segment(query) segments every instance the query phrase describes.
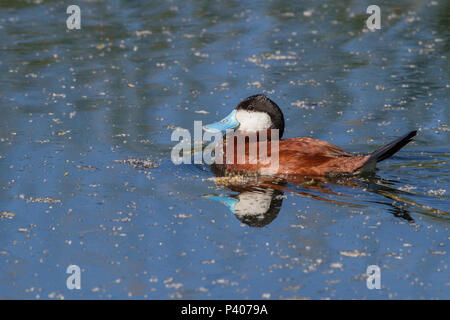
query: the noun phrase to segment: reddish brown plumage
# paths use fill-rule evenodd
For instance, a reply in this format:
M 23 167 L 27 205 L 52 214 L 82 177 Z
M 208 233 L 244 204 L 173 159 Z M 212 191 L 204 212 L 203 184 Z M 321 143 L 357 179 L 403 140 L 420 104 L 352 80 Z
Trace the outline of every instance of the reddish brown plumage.
M 278 167 L 272 172 L 265 170 L 270 167 L 270 164 L 263 164 L 259 156 L 255 164 L 250 164 L 250 160 L 249 151 L 255 142 L 245 142 L 245 161 L 238 162 L 237 149 L 238 147 L 237 136 L 234 136 L 235 140 L 234 147 L 234 156 L 233 163 L 227 163 L 226 146 L 223 150 L 222 164 L 215 166 L 225 174 L 257 174 L 266 173 L 280 175 L 324 176 L 328 174 L 341 173 L 353 173 L 362 167 L 370 157 L 370 155 L 355 155 L 344 151 L 338 147 L 321 140 L 305 137 L 286 139 L 279 141 L 279 150 Z M 271 141 L 267 142 L 268 157 L 271 158 Z M 259 149 L 260 141 L 257 142 L 257 149 L 259 155 Z M 246 133 L 240 133 L 243 137 Z
M 369 157 L 368 155 L 354 155 L 346 152 L 336 146 L 321 140 L 305 137 L 281 140 L 279 146 L 279 165 L 278 174 L 295 174 L 311 176 L 323 176 L 332 173 L 352 173 L 358 169 L 366 162 Z

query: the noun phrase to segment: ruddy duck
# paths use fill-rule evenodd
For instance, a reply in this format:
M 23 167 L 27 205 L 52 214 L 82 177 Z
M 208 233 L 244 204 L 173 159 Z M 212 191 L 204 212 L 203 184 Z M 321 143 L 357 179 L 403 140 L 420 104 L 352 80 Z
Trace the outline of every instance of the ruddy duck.
M 257 134 L 257 141 L 244 140 L 246 157 L 248 157 L 254 143 L 258 149 L 261 142 L 260 135 L 264 136 L 269 150 L 270 144 L 275 142 L 270 133 L 270 129 L 278 129 L 279 136 L 278 145 L 278 164 L 275 171 L 264 170 L 269 166 L 258 161 L 254 162 L 248 161 L 244 163 L 225 159 L 228 154 L 224 151 L 221 156 L 221 164 L 215 164 L 215 173 L 220 172 L 225 175 L 248 174 L 268 174 L 282 176 L 324 176 L 344 174 L 356 174 L 367 171 L 373 171 L 377 163 L 390 157 L 411 141 L 418 132 L 414 130 L 369 154 L 355 154 L 349 153 L 330 143 L 309 137 L 301 137 L 285 139 L 281 139 L 285 125 L 283 114 L 278 105 L 264 95 L 259 94 L 251 96 L 240 102 L 228 116 L 219 122 L 204 126 L 204 130 L 216 133 L 229 129 L 233 129 L 234 138 L 251 134 Z M 222 142 L 225 150 L 225 136 Z M 239 144 L 234 144 L 236 150 Z

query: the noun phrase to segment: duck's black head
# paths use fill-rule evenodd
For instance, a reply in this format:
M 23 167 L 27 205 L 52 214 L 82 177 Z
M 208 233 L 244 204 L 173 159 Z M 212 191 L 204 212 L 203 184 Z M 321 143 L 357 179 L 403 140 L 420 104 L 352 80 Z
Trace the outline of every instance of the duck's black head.
M 247 132 L 255 132 L 268 129 L 278 129 L 280 138 L 282 137 L 285 125 L 283 113 L 277 104 L 262 94 L 258 94 L 249 97 L 240 102 L 228 116 L 219 122 L 204 126 L 205 131 L 216 132 L 233 128 L 240 131 Z

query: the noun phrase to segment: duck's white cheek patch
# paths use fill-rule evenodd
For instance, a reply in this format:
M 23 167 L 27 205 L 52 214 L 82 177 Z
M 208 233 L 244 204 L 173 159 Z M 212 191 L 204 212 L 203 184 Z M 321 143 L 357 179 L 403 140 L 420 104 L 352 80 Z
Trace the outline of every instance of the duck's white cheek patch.
M 269 115 L 263 112 L 254 112 L 243 110 L 238 110 L 236 114 L 236 120 L 240 123 L 239 130 L 244 131 L 250 132 L 257 131 L 270 128 L 272 124 L 271 119 Z
M 246 192 L 242 192 L 239 196 L 239 202 L 236 203 L 235 208 L 235 214 L 242 217 L 247 216 L 260 216 L 261 219 L 264 218 L 264 214 L 270 209 L 272 198 L 273 190 L 269 189 L 264 192 L 253 191 Z

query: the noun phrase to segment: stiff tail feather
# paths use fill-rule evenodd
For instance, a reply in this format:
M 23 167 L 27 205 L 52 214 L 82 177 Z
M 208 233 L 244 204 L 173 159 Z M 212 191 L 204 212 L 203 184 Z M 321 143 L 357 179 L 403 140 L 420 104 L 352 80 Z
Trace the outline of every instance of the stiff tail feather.
M 412 141 L 412 139 L 417 133 L 416 129 L 405 135 L 378 149 L 372 153 L 361 169 L 366 170 L 370 170 L 375 168 L 376 163 L 380 162 L 392 156 L 407 144 Z

